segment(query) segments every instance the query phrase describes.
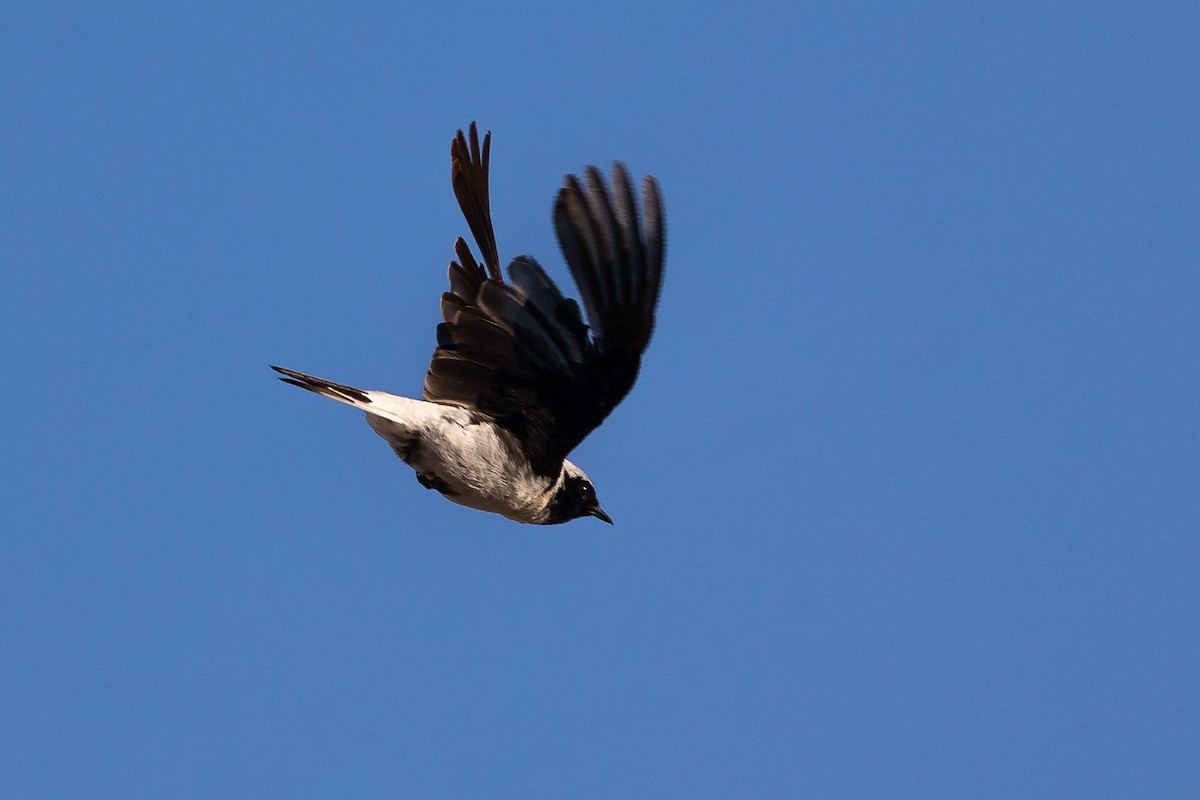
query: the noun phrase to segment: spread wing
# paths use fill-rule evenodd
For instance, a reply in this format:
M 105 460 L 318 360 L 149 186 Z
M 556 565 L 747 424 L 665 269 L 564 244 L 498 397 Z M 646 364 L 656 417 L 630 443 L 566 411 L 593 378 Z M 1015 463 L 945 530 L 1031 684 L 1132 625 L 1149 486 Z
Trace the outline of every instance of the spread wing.
M 653 330 L 664 259 L 664 219 L 657 181 L 649 176 L 643 180 L 640 217 L 626 167 L 614 161 L 611 192 L 597 168 L 588 167 L 583 181 L 569 175 L 555 202 L 554 222 L 560 246 L 581 296 L 587 322 L 575 300 L 566 298 L 534 259 L 520 256 L 509 265 L 510 283 L 501 276 L 488 203 L 487 173 L 490 132 L 480 148 L 476 128 L 472 123 L 469 143 L 460 130 L 452 146 L 452 178 L 456 196 L 485 261 L 480 266 L 461 237 L 454 243 L 458 259 L 449 266 L 450 291 L 443 295 L 437 345 L 425 382 L 425 399 L 475 409 L 511 432 L 530 455 L 535 470 L 546 476 L 557 475 L 564 457 L 607 417 L 632 388 Z

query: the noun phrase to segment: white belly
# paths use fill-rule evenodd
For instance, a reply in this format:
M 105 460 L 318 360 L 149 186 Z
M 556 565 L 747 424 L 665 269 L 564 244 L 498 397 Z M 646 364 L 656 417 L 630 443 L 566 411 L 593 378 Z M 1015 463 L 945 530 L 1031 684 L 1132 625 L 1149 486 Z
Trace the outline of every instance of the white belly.
M 473 421 L 472 415 L 463 409 L 372 392 L 371 411 L 366 414 L 370 426 L 392 446 L 396 453 L 451 500 L 465 506 L 502 515 L 520 522 L 536 522 L 540 520 L 555 484 L 533 474 L 525 462 L 516 458 L 500 438 L 491 423 Z

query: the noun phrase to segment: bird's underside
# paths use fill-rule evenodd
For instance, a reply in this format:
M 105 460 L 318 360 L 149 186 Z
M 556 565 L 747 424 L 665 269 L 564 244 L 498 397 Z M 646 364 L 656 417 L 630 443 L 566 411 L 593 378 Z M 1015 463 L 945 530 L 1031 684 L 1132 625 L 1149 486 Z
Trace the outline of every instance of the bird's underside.
M 504 281 L 491 218 L 488 180 L 490 133 L 480 142 L 473 122 L 467 136 L 460 130 L 451 145 L 453 190 L 483 259 L 481 264 L 461 237 L 455 243 L 456 260 L 449 265 L 449 291 L 442 296 L 436 348 L 425 378 L 424 401 L 357 389 L 278 367 L 285 381 L 365 410 L 370 424 L 417 473 L 419 482 L 460 504 L 498 513 L 521 522 L 552 523 L 589 515 L 610 521 L 597 504 L 591 482 L 566 456 L 602 421 L 631 389 L 654 327 L 664 254 L 664 225 L 657 183 L 652 177 L 644 178 L 640 216 L 626 169 L 618 161 L 613 164 L 611 193 L 597 169 L 588 166 L 583 180 L 568 175 L 554 205 L 554 227 L 584 307 L 565 297 L 534 258 L 520 255 L 509 264 L 509 282 Z
M 415 470 L 417 481 L 427 489 L 435 490 L 456 503 L 529 523 L 551 522 L 547 515 L 547 496 L 562 482 L 535 476 L 520 451 L 520 445 L 511 434 L 470 409 L 397 396 L 385 392 L 358 389 L 281 367 L 273 367 L 284 381 L 362 410 L 373 430 L 390 445 L 397 456 Z

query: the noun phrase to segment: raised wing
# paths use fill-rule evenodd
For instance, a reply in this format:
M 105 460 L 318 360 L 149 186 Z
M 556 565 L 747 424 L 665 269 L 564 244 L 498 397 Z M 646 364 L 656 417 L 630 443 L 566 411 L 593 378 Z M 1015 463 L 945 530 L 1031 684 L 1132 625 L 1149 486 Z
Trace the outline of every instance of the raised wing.
M 475 126 L 471 125 L 470 146 L 460 130 L 452 147 L 452 174 L 456 196 L 484 258 L 485 266 L 478 264 L 461 237 L 454 244 L 459 260 L 449 265 L 450 291 L 443 295 L 437 347 L 426 377 L 424 395 L 428 400 L 471 408 L 491 418 L 519 439 L 540 474 L 555 476 L 567 454 L 601 423 L 632 388 L 653 330 L 664 259 L 664 221 L 657 182 L 651 177 L 644 178 L 641 223 L 628 174 L 620 162 L 613 162 L 611 194 L 597 168 L 587 167 L 584 181 L 569 175 L 555 202 L 554 220 L 559 242 L 586 309 L 587 325 L 575 300 L 566 299 L 534 259 L 520 256 L 509 265 L 510 284 L 500 277 L 487 197 L 488 133 L 480 150 Z

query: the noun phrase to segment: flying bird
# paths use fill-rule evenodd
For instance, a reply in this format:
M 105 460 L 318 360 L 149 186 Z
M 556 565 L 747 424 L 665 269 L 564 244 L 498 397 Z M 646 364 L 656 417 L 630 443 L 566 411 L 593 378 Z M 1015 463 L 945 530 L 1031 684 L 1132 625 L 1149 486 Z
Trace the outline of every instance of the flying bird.
M 554 204 L 553 221 L 561 249 L 585 309 L 562 293 L 532 256 L 518 256 L 508 265 L 509 281 L 504 281 L 490 211 L 489 184 L 490 130 L 480 142 L 475 122 L 466 136 L 460 129 L 450 146 L 453 191 L 483 260 L 481 265 L 461 236 L 454 243 L 457 259 L 449 264 L 449 291 L 442 295 L 436 348 L 424 380 L 423 400 L 359 389 L 273 365 L 284 381 L 362 410 L 372 428 L 416 474 L 419 483 L 459 504 L 530 524 L 555 524 L 590 515 L 611 524 L 586 473 L 566 458 L 603 421 L 631 390 L 653 331 L 663 269 L 665 244 L 664 218 L 658 183 L 651 175 L 643 178 L 640 215 L 628 173 L 621 162 L 612 163 L 611 190 L 596 167 L 586 167 L 584 179 L 568 174 Z

